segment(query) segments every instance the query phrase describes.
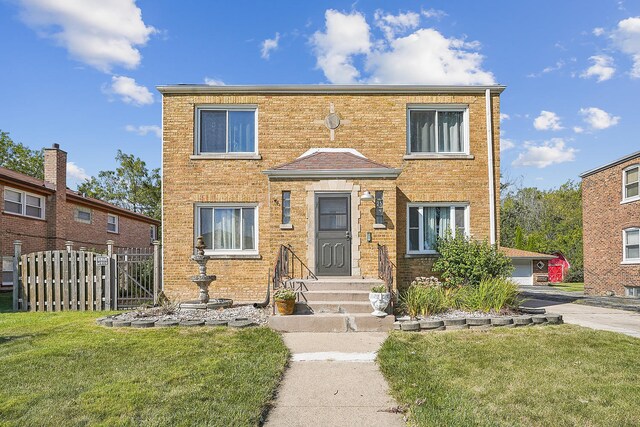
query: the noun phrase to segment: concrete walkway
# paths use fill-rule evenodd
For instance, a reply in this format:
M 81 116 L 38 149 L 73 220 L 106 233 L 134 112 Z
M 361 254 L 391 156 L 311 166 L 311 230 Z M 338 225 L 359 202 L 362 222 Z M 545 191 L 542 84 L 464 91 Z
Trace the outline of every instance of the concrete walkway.
M 602 330 L 616 332 L 628 335 L 633 337 L 640 338 L 640 314 L 632 312 L 609 308 L 591 306 L 572 303 L 564 303 L 540 299 L 532 299 L 525 302 L 523 305 L 531 307 L 542 307 L 546 309 L 548 313 L 555 313 L 563 315 L 563 320 L 567 323 L 574 324 L 598 330 Z
M 334 425 L 384 427 L 404 426 L 403 415 L 384 411 L 397 406 L 397 402 L 388 395 L 388 386 L 374 361 L 376 353 L 382 343 L 388 337 L 386 333 L 291 333 L 283 334 L 284 340 L 292 353 L 292 358 L 279 389 L 274 408 L 270 411 L 265 426 L 271 427 L 286 426 L 330 426 Z

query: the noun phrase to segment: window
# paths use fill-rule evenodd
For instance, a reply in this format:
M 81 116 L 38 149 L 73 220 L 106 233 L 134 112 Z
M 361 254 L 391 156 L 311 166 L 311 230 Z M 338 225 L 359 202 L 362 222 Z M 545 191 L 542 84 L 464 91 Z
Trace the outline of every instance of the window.
M 235 206 L 225 205 L 199 205 L 197 209 L 196 233 L 203 236 L 208 253 L 235 253 L 242 252 L 257 253 L 257 207 L 253 205 L 239 205 Z
M 625 296 L 639 298 L 640 296 L 640 287 L 635 287 L 633 286 L 629 287 L 625 286 Z
M 408 253 L 420 254 L 421 253 L 435 253 L 435 246 L 437 239 L 458 233 L 463 233 L 468 236 L 468 206 L 462 204 L 450 205 L 428 204 L 410 204 L 407 211 L 408 219 Z
M 291 192 L 289 191 L 283 191 L 282 194 L 282 224 L 290 224 L 291 220 L 290 215 L 290 200 Z
M 4 211 L 11 213 L 40 219 L 44 219 L 44 197 L 18 190 L 7 188 L 4 189 Z
M 92 213 L 91 209 L 82 207 L 76 207 L 74 214 L 74 219 L 79 222 L 88 223 L 86 224 L 91 224 L 92 220 Z
M 628 168 L 623 171 L 623 201 L 640 199 L 640 180 L 639 178 L 640 166 L 636 165 Z
M 108 214 L 107 217 L 107 231 L 110 232 L 114 233 L 118 233 L 119 217 L 114 215 Z
M 196 109 L 197 154 L 215 153 L 219 154 L 230 153 L 256 153 L 256 108 L 229 108 L 225 109 L 204 107 Z
M 468 153 L 468 111 L 466 107 L 413 107 L 409 109 L 408 144 L 408 153 L 457 153 Z
M 151 242 L 155 242 L 153 241 L 157 240 L 157 227 L 154 225 L 150 225 L 150 238 Z
M 623 231 L 623 262 L 636 263 L 640 263 L 640 228 L 631 228 Z
M 384 224 L 383 198 L 383 192 L 382 190 L 378 190 L 376 191 L 375 192 L 375 224 Z
M 2 285 L 8 286 L 13 285 L 13 257 L 2 257 Z

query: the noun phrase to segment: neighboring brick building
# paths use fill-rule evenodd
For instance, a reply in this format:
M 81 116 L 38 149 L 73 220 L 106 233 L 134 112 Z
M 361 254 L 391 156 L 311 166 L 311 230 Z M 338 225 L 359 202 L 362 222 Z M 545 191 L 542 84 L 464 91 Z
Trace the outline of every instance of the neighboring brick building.
M 39 179 L 4 168 L 0 167 L 0 192 L 3 196 L 2 214 L 0 216 L 0 253 L 3 258 L 3 285 L 11 284 L 11 260 L 14 250 L 13 241 L 18 240 L 22 241 L 22 253 L 46 250 L 65 249 L 65 241 L 73 241 L 77 247 L 83 246 L 92 249 L 105 249 L 107 240 L 113 240 L 118 247 L 148 247 L 156 235 L 160 222 L 153 219 L 93 198 L 84 197 L 66 187 L 66 173 L 67 153 L 54 144 L 52 148 L 45 149 L 44 169 L 44 180 Z
M 279 245 L 290 244 L 295 252 L 318 275 L 374 277 L 378 276 L 377 243 L 387 245 L 397 275 L 395 283 L 404 288 L 417 276 L 430 275 L 434 259 L 433 242 L 436 237 L 454 229 L 493 243 L 498 240 L 499 174 L 499 98 L 504 86 L 255 86 L 174 85 L 158 87 L 163 96 L 163 285 L 168 297 L 184 300 L 198 294 L 189 279 L 195 272 L 195 264 L 189 261 L 197 234 L 204 235 L 212 259 L 208 270 L 218 278 L 211 286 L 211 294 L 242 300 L 262 300 Z
M 585 293 L 594 295 L 609 294 L 640 297 L 640 195 L 639 191 L 640 159 L 640 151 L 634 153 L 582 174 L 584 269 Z

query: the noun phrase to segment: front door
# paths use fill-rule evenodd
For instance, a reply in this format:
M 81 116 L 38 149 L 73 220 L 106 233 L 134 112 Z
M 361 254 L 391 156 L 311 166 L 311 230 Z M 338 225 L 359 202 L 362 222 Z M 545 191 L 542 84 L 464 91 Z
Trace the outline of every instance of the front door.
M 316 237 L 316 276 L 351 276 L 351 237 L 350 204 L 350 194 L 316 194 L 316 223 L 315 227 Z

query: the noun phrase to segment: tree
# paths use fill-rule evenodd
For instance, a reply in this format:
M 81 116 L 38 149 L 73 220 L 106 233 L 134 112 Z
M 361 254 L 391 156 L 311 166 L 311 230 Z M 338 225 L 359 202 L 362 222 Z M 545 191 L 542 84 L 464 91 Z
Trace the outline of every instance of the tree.
M 10 137 L 8 133 L 0 130 L 0 166 L 37 178 L 44 179 L 44 149 L 33 150 L 22 144 L 14 142 Z
M 125 154 L 119 149 L 115 160 L 120 164 L 115 171 L 100 171 L 97 177 L 92 177 L 78 186 L 78 191 L 89 197 L 93 197 L 153 218 L 160 219 L 161 213 L 161 178 L 159 168 L 148 170 L 145 162 L 133 155 Z

